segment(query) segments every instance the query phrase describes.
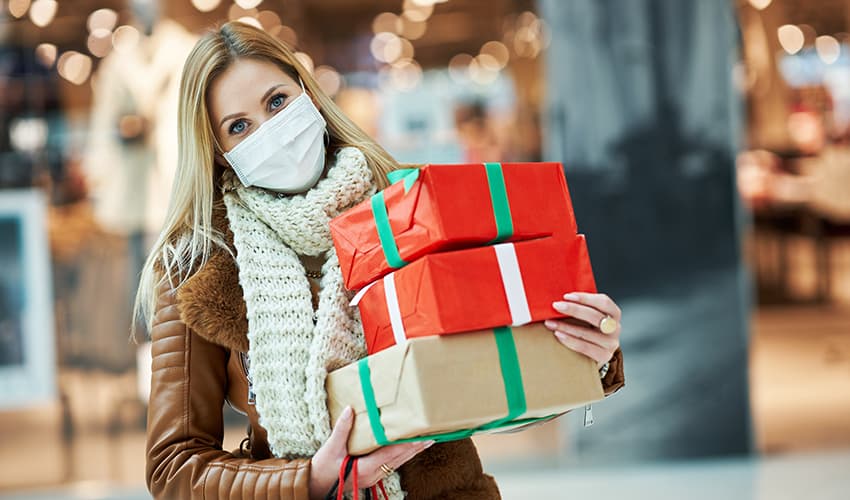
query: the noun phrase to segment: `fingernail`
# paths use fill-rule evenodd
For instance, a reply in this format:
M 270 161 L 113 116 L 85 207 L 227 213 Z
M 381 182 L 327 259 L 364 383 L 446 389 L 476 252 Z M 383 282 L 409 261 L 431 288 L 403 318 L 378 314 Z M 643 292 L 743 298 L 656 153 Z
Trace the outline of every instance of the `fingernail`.
M 567 300 L 579 300 L 579 296 L 575 293 L 568 293 L 564 295 L 563 298 Z
M 435 444 L 435 441 L 431 440 L 429 441 L 424 442 L 424 448 L 426 449 L 430 447 Z
M 552 306 L 557 310 L 562 311 L 566 310 L 569 305 L 567 302 L 556 301 L 558 302 L 553 302 Z
M 347 406 L 343 411 L 340 417 L 340 420 L 347 420 L 351 418 L 353 414 L 353 409 L 349 406 Z
M 551 320 L 545 320 L 543 325 L 550 329 L 554 330 L 557 326 L 556 322 Z

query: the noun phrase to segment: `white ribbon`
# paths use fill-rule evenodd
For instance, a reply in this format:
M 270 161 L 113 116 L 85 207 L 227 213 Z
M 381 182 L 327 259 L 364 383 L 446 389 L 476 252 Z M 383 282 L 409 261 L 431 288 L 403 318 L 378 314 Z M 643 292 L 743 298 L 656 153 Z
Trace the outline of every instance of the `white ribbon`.
M 407 339 L 402 319 L 394 278 L 394 273 L 390 273 L 383 278 L 385 295 L 387 305 L 392 329 L 396 344 L 399 345 L 406 343 Z
M 524 286 L 519 268 L 518 261 L 513 243 L 502 243 L 494 246 L 506 296 L 512 320 L 512 326 L 518 326 L 531 322 L 531 315 Z
M 511 326 L 519 326 L 529 323 L 532 319 L 513 242 L 493 245 L 496 254 L 498 265 L 512 320 Z M 384 293 L 392 329 L 396 344 L 405 344 L 407 338 L 402 318 L 393 272 L 383 277 Z M 376 280 L 360 290 L 351 301 L 351 306 L 356 306 L 368 290 L 378 282 Z

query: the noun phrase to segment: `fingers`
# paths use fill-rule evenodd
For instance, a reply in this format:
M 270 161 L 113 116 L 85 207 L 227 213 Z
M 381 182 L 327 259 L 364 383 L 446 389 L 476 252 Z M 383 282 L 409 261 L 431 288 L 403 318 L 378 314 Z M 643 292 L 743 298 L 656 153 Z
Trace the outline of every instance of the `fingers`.
M 562 314 L 584 321 L 589 324 L 597 327 L 606 315 L 602 312 L 590 306 L 573 302 L 561 301 L 557 301 L 552 304 L 552 306 L 555 310 Z
M 341 451 L 342 456 L 347 453 L 347 443 L 353 424 L 353 411 L 351 407 L 346 407 L 338 419 L 327 442 L 327 446 L 334 451 Z
M 565 321 L 548 320 L 544 322 L 546 327 L 555 332 L 565 334 L 594 344 L 613 353 L 619 345 L 618 335 L 606 335 L 595 329 L 570 323 Z
M 560 343 L 566 347 L 574 351 L 584 355 L 596 361 L 598 366 L 602 366 L 611 359 L 613 352 L 606 349 L 598 345 L 559 331 L 556 331 L 554 334 Z
M 427 441 L 423 442 L 407 443 L 384 447 L 360 459 L 358 480 L 365 485 L 370 486 L 378 482 L 386 476 L 385 472 L 381 469 L 381 465 L 385 464 L 395 470 L 399 468 L 411 459 L 432 445 L 434 441 Z
M 622 312 L 618 305 L 606 294 L 578 292 L 573 292 L 564 295 L 563 298 L 568 301 L 589 306 L 602 313 L 602 317 L 609 315 L 619 322 L 621 320 Z

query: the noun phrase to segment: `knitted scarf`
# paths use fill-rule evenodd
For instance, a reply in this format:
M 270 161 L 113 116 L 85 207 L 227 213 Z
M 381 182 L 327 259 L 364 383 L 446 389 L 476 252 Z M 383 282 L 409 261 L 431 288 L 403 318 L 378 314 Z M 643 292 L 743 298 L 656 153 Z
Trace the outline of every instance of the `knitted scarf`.
M 354 362 L 366 355 L 364 335 L 357 309 L 348 305 L 351 295 L 345 288 L 330 233 L 329 220 L 376 192 L 371 171 L 362 152 L 350 146 L 339 150 L 325 178 L 307 193 L 300 195 L 282 195 L 254 187 L 244 187 L 229 169 L 222 178 L 222 187 L 229 224 L 234 236 L 239 278 L 247 308 L 250 374 L 260 424 L 266 429 L 271 451 L 279 458 L 311 457 L 330 436 L 331 427 L 324 381 L 328 372 Z M 311 287 L 298 255 L 325 256 L 317 309 L 314 313 Z M 404 498 L 397 473 L 384 481 L 392 500 Z

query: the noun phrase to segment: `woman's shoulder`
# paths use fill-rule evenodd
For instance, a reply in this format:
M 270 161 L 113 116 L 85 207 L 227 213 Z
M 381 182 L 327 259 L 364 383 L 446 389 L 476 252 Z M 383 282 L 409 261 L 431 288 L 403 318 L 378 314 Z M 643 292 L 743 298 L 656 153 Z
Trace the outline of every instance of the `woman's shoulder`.
M 233 256 L 223 249 L 217 248 L 197 271 L 175 290 L 175 298 L 181 318 L 186 325 L 208 341 L 236 350 L 246 352 L 248 348 L 247 333 L 247 311 L 238 277 L 238 270 Z

